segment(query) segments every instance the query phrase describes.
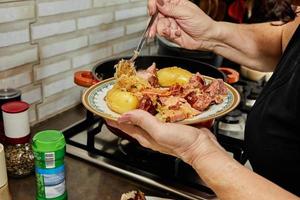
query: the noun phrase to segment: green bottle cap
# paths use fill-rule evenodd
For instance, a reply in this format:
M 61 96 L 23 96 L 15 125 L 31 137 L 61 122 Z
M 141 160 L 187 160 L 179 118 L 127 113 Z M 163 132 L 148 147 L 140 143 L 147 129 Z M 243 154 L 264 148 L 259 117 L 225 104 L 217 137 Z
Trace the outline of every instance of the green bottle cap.
M 47 130 L 37 133 L 33 138 L 33 142 L 32 146 L 34 151 L 37 152 L 54 152 L 60 150 L 64 148 L 66 144 L 64 136 L 62 133 L 62 132 L 54 130 Z

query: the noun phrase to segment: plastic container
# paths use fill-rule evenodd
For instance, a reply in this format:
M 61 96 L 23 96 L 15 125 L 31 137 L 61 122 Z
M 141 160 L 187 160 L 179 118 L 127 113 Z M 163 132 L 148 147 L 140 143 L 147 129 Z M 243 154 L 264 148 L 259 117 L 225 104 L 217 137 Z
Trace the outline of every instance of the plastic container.
M 6 103 L 1 106 L 3 117 L 5 136 L 5 152 L 7 171 L 9 176 L 14 177 L 24 177 L 30 175 L 34 170 L 34 156 L 31 148 L 30 139 L 30 128 L 29 121 L 28 110 L 30 106 L 26 102 L 20 101 L 15 101 Z
M 9 88 L 7 89 L 0 89 L 0 109 L 3 104 L 13 101 L 16 101 L 21 100 L 21 91 L 16 89 Z M 4 142 L 4 128 L 2 112 L 0 112 L 0 142 Z
M 64 135 L 60 131 L 52 130 L 48 130 L 37 133 L 33 138 L 33 142 L 32 146 L 34 154 L 35 159 L 37 188 L 36 199 L 39 200 L 63 200 L 67 199 L 67 194 L 65 184 L 65 170 L 64 161 L 65 151 L 66 145 Z

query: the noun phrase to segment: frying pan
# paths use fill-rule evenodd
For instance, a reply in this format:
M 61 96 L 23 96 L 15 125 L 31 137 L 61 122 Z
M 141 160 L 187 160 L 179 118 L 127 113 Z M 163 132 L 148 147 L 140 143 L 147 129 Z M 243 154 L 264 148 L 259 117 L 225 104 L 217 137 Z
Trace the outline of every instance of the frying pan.
M 199 72 L 203 75 L 210 76 L 210 77 L 223 79 L 225 81 L 227 80 L 226 76 L 223 72 L 212 66 L 208 64 L 199 61 L 177 57 L 163 56 L 139 56 L 135 62 L 136 67 L 137 65 L 137 70 L 145 69 L 150 66 L 154 61 L 158 69 L 167 67 L 176 66 L 180 67 L 189 71 L 193 73 Z M 126 58 L 122 57 L 123 58 L 115 58 L 102 62 L 93 67 L 92 71 L 79 71 L 75 73 L 74 78 L 74 82 L 78 85 L 85 87 L 89 87 L 98 82 L 112 77 L 114 76 L 115 70 L 114 66 L 122 59 L 130 59 L 130 57 Z M 113 127 L 107 126 L 109 130 L 118 136 L 130 140 L 135 141 L 125 133 Z M 213 120 L 200 125 L 203 125 L 209 128 L 213 124 Z

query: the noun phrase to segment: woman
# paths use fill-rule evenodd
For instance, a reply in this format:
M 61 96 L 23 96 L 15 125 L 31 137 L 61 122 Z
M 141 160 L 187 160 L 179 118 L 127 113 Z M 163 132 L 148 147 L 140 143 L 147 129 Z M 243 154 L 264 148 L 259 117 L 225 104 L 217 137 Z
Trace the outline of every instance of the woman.
M 300 196 L 300 133 L 298 129 L 300 109 L 299 103 L 300 99 L 300 37 L 299 18 L 295 17 L 290 1 L 278 1 L 278 5 L 285 9 L 278 16 L 288 23 L 279 26 L 267 23 L 248 25 L 241 25 L 214 21 L 193 4 L 186 0 L 149 0 L 148 7 L 150 16 L 159 11 L 159 17 L 151 28 L 150 36 L 158 34 L 178 44 L 183 48 L 205 50 L 212 51 L 242 65 L 248 66 L 261 71 L 275 71 L 250 113 L 247 120 L 245 141 L 250 161 L 255 172 L 250 171 L 227 155 L 210 131 L 204 128 L 197 129 L 192 127 L 176 124 L 162 123 L 148 113 L 138 110 L 127 113 L 121 116 L 117 122 L 110 121 L 109 124 L 122 130 L 138 140 L 144 146 L 168 154 L 179 157 L 193 167 L 210 188 L 212 188 L 220 199 L 264 200 L 287 199 L 299 199 L 296 195 Z M 296 0 L 293 5 L 300 4 Z

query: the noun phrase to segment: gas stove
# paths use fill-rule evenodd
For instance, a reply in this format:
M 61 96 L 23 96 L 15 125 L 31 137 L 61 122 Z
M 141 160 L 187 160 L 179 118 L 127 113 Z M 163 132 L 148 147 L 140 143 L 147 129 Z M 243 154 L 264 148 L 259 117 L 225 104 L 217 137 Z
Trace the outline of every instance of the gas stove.
M 108 129 L 103 119 L 92 114 L 87 110 L 85 119 L 70 127 L 63 130 L 67 143 L 67 153 L 88 161 L 119 174 L 130 178 L 153 187 L 164 192 L 167 197 L 178 199 L 203 200 L 216 199 L 215 193 L 209 189 L 192 168 L 181 160 L 177 158 L 159 153 L 145 148 L 136 143 L 119 138 Z M 234 158 L 243 164 L 247 161 L 247 157 L 245 153 L 243 140 L 245 123 L 247 116 L 257 97 L 264 85 L 264 81 L 255 82 L 242 79 L 233 85 L 240 93 L 241 97 L 241 102 L 237 109 L 222 118 L 217 119 L 212 129 L 221 145 L 228 151 L 232 153 Z

